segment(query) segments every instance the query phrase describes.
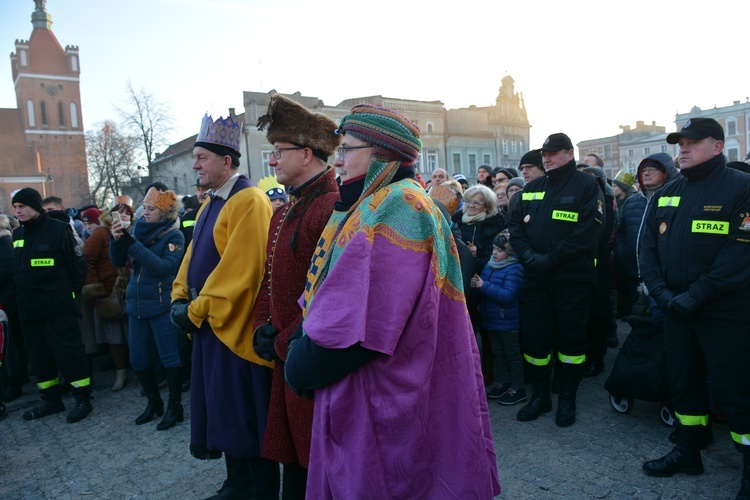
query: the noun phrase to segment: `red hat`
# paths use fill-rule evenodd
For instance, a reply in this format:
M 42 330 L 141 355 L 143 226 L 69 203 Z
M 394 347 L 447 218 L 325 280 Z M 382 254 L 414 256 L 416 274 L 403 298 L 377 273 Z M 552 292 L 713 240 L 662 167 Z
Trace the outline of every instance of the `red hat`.
M 93 223 L 99 225 L 100 223 L 99 218 L 101 211 L 97 208 L 93 207 L 86 210 L 82 213 L 81 218 L 84 223 Z

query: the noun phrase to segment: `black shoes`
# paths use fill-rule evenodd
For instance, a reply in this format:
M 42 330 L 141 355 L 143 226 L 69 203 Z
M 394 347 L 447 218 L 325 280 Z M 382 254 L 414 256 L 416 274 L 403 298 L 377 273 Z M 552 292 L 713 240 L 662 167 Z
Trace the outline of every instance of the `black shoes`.
M 593 377 L 600 374 L 604 371 L 604 363 L 600 361 L 592 361 L 588 363 L 582 374 L 583 377 Z
M 544 413 L 550 412 L 552 408 L 551 398 L 547 392 L 546 397 L 541 395 L 533 394 L 529 403 L 518 412 L 517 416 L 517 420 L 522 421 L 531 421 L 536 419 Z
M 137 417 L 135 421 L 136 425 L 142 425 L 149 422 L 153 419 L 155 415 L 162 416 L 164 412 L 164 404 L 162 399 L 157 395 L 157 397 L 149 397 L 147 405 L 145 409 L 140 416 Z
M 184 422 L 184 412 L 181 403 L 170 403 L 167 408 L 166 414 L 162 420 L 157 426 L 157 431 L 166 430 L 171 428 L 175 426 L 177 422 Z
M 575 395 L 572 399 L 564 397 L 563 397 L 562 393 L 558 399 L 558 407 L 556 415 L 556 425 L 559 427 L 566 427 L 574 424 L 576 420 L 576 408 Z
M 699 449 L 703 450 L 707 448 L 709 444 L 713 441 L 713 436 L 712 427 L 708 426 L 704 432 L 703 432 L 698 440 Z M 682 429 L 679 425 L 669 436 L 669 442 L 676 444 L 680 444 L 682 432 Z
M 663 457 L 658 459 L 649 461 L 643 464 L 642 468 L 647 475 L 658 477 L 670 477 L 677 473 L 684 473 L 690 475 L 698 475 L 703 473 L 704 469 L 699 451 L 691 452 L 676 446 L 672 451 Z
M 65 407 L 61 399 L 55 398 L 43 398 L 43 403 L 23 413 L 23 419 L 28 421 L 37 419 L 65 411 Z
M 75 396 L 75 402 L 76 400 L 74 407 L 68 415 L 66 419 L 68 423 L 76 423 L 84 419 L 93 410 L 92 406 L 90 402 L 90 396 L 86 395 L 82 396 Z

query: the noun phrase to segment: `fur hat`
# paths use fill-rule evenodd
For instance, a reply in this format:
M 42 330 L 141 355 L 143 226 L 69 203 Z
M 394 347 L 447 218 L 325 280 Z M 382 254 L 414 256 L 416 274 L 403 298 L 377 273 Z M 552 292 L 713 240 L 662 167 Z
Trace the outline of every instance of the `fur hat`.
M 257 129 L 263 131 L 267 126 L 267 140 L 272 144 L 279 142 L 288 142 L 297 146 L 310 148 L 317 157 L 325 161 L 331 156 L 340 144 L 341 138 L 336 132 L 337 126 L 335 122 L 323 114 L 311 112 L 305 107 L 293 100 L 275 93 L 270 99 L 266 114 L 258 118 Z
M 153 205 L 166 213 L 177 201 L 177 196 L 173 191 L 169 190 L 162 192 L 153 187 L 148 190 L 143 201 L 144 205 L 146 203 Z
M 30 207 L 40 213 L 44 212 L 43 205 L 43 201 L 40 193 L 36 190 L 30 187 L 26 187 L 15 192 L 12 196 L 12 204 L 20 203 Z

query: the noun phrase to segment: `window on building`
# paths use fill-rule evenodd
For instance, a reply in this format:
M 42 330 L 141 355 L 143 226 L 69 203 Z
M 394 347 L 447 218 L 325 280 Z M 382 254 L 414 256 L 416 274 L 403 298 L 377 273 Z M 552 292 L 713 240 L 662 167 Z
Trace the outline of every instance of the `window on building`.
M 503 155 L 508 155 L 508 142 L 507 140 L 503 140 L 502 143 L 502 151 Z
M 650 155 L 651 153 L 651 148 L 649 147 L 644 147 L 644 155 Z
M 35 112 L 34 105 L 33 101 L 29 99 L 26 104 L 27 104 L 27 108 L 28 126 L 30 127 L 34 127 L 36 126 L 35 121 Z
M 271 175 L 275 175 L 275 171 L 268 165 L 272 152 L 271 150 L 265 150 L 261 152 L 262 158 L 261 163 L 262 161 L 262 169 L 265 176 Z
M 511 142 L 511 151 L 513 155 L 516 155 L 517 153 L 517 143 L 515 140 Z
M 726 122 L 727 130 L 727 136 L 732 136 L 737 134 L 737 125 L 735 120 L 729 120 Z
M 64 107 L 63 106 L 62 102 L 58 103 L 59 124 L 60 127 L 65 127 Z
M 78 124 L 77 107 L 76 103 L 72 102 L 71 101 L 70 106 L 71 128 L 78 128 Z
M 76 56 L 74 55 L 75 56 L 71 56 L 71 67 L 72 71 L 77 72 L 78 70 L 78 61 Z
M 176 176 L 174 177 L 173 178 L 173 182 L 174 188 L 173 188 L 176 193 L 178 193 L 181 191 L 179 190 L 178 177 Z
M 524 141 L 522 140 L 520 141 L 519 142 L 519 149 L 521 152 L 525 152 Z
M 432 172 L 439 167 L 438 162 L 438 149 L 426 149 L 425 151 L 426 161 L 427 165 L 426 166 L 428 172 Z
M 427 133 L 430 134 L 434 133 L 434 126 L 432 122 L 427 122 Z
M 667 153 L 667 145 L 661 145 L 660 148 L 660 152 L 663 153 Z
M 483 163 L 489 165 L 492 163 L 491 160 L 491 155 L 489 154 L 484 154 L 483 157 Z
M 454 173 L 462 173 L 461 158 L 461 154 L 459 153 L 453 153 L 452 156 L 452 168 Z
M 729 162 L 730 161 L 740 161 L 739 153 L 739 149 L 735 148 L 728 148 L 725 151 Z
M 184 193 L 188 193 L 190 192 L 189 185 L 188 181 L 187 174 L 183 173 L 183 179 Z
M 25 50 L 20 50 L 19 53 L 20 58 L 20 62 L 21 66 L 27 66 L 27 54 Z
M 469 169 L 469 174 L 472 175 L 476 175 L 477 173 L 477 158 L 476 154 L 472 154 L 474 153 L 468 155 Z
M 602 160 L 603 159 L 604 160 L 608 159 L 612 157 L 612 146 L 610 145 L 605 145 L 604 147 Z
M 41 117 L 41 122 L 42 126 L 48 126 L 47 115 L 46 104 L 43 100 L 40 105 Z
M 415 163 L 415 168 L 418 172 L 423 173 L 425 173 L 424 166 L 422 162 L 421 161 L 422 156 L 421 151 Z
M 633 149 L 629 149 L 628 152 L 628 157 L 632 158 L 633 156 L 634 158 L 634 151 Z

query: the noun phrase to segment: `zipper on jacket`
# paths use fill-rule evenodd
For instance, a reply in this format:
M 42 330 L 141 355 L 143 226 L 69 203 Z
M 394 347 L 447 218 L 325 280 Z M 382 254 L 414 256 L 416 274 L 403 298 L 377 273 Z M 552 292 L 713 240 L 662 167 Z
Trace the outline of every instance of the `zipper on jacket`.
M 137 304 L 137 316 L 140 320 L 140 307 L 139 286 L 139 281 L 142 270 L 142 266 L 141 265 L 138 272 L 138 276 L 136 280 L 136 284 Z
M 158 282 L 158 292 L 159 296 L 160 306 L 163 306 L 162 291 L 162 289 L 161 282 Z

